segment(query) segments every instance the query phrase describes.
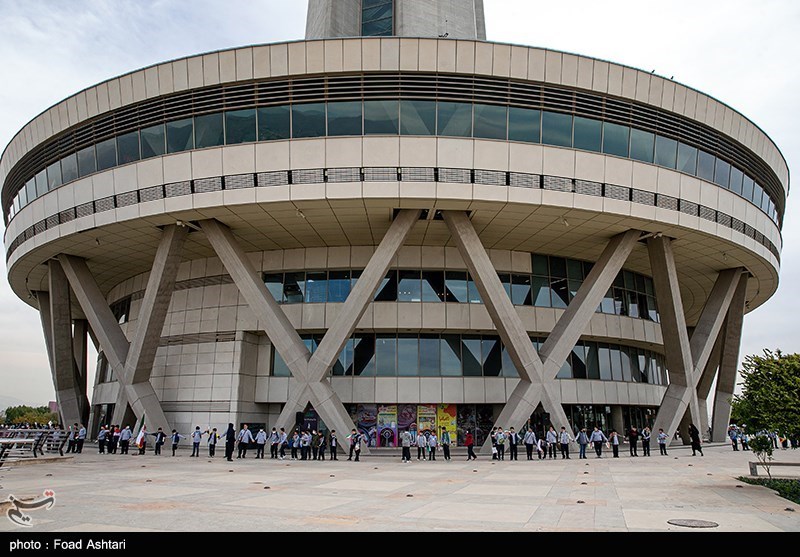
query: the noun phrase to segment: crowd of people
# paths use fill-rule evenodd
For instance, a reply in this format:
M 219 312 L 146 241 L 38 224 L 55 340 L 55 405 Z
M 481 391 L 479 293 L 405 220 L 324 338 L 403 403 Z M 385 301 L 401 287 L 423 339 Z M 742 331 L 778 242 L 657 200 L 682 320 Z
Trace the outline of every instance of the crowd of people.
M 750 451 L 749 443 L 755 435 L 762 436 L 766 436 L 770 439 L 773 449 L 792 449 L 796 450 L 800 445 L 800 436 L 792 436 L 773 431 L 762 430 L 754 434 L 748 433 L 745 424 L 731 424 L 728 428 L 727 435 L 730 440 L 733 451 L 739 451 L 739 445 L 742 451 Z

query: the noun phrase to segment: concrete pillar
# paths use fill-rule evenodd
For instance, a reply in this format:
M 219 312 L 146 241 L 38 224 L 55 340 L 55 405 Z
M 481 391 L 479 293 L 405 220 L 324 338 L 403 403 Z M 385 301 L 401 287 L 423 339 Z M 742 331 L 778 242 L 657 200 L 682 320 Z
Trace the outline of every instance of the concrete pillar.
M 73 353 L 75 361 L 75 380 L 80 394 L 81 392 L 81 415 L 84 424 L 88 424 L 90 413 L 90 409 L 88 397 L 87 353 L 88 345 L 88 322 L 84 319 L 73 320 Z
M 708 400 L 708 396 L 719 366 L 722 346 L 723 327 L 718 335 L 713 349 L 703 372 L 698 383 L 697 390 L 698 403 L 700 415 L 701 425 L 700 430 L 705 435 L 709 428 Z
M 623 415 L 623 411 L 622 406 L 615 405 L 611 407 L 611 428 L 617 430 L 621 437 L 625 436 L 624 420 Z M 606 432 L 607 434 L 610 432 Z
M 714 406 L 712 420 L 712 441 L 717 442 L 725 442 L 727 429 L 729 424 L 731 407 L 730 402 L 733 395 L 738 367 L 742 328 L 745 308 L 747 284 L 750 275 L 745 273 L 741 275 L 735 294 L 728 310 L 727 317 L 722 335 L 721 357 L 714 399 Z

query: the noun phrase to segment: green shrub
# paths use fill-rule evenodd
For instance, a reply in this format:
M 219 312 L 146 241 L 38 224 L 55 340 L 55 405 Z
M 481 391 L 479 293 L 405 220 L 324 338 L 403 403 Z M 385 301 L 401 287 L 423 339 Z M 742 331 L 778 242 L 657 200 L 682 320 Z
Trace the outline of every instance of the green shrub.
M 800 504 L 800 480 L 792 479 L 775 479 L 759 478 L 739 477 L 738 479 L 743 482 L 754 485 L 760 485 L 776 491 L 778 495 L 795 503 Z

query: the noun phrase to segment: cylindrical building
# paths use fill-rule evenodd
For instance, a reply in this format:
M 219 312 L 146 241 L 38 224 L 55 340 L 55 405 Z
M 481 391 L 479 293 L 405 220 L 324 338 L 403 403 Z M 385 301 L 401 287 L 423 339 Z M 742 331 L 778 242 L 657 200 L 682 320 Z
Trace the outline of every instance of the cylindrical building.
M 485 41 L 482 1 L 311 0 L 306 41 L 236 48 L 162 63 L 87 88 L 35 117 L 8 144 L 0 165 L 8 279 L 17 296 L 39 310 L 63 422 L 132 423 L 143 416 L 150 427 L 178 428 L 235 423 L 290 427 L 297 423 L 348 432 L 357 423 L 374 445 L 392 446 L 403 429 L 475 430 L 481 443 L 491 425 L 617 428 L 648 425 L 673 433 L 684 419 L 724 437 L 737 367 L 743 315 L 766 301 L 776 291 L 789 173 L 780 151 L 760 128 L 727 105 L 669 79 L 587 56 Z M 85 357 L 88 338 L 101 354 L 89 404 Z

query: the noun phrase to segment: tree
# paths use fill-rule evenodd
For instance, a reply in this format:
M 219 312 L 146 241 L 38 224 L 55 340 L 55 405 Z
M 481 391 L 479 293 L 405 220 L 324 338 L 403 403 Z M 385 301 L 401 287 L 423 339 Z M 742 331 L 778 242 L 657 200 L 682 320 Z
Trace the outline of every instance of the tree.
M 37 422 L 41 424 L 45 424 L 49 421 L 57 422 L 58 418 L 56 414 L 50 412 L 47 406 L 34 407 L 22 405 L 9 407 L 5 410 L 5 422 L 16 424 Z
M 748 431 L 754 432 L 759 430 L 776 431 L 784 435 L 795 436 L 800 435 L 800 354 L 783 354 L 779 351 L 764 350 L 764 356 L 748 355 L 745 359 L 741 373 L 743 380 L 742 394 L 734 396 L 732 402 L 732 416 L 737 417 L 737 422 L 746 424 Z

